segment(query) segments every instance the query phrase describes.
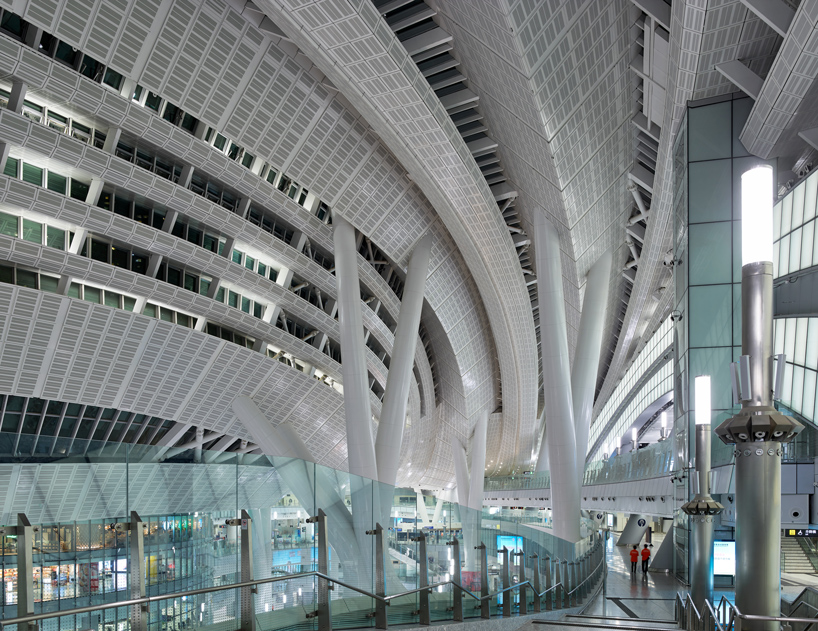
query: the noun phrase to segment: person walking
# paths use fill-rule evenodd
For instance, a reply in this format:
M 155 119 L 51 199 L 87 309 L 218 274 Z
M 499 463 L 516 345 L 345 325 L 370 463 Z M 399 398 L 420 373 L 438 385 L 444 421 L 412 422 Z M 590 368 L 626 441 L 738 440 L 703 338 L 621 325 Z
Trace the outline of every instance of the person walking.
M 638 546 L 634 544 L 632 550 L 630 551 L 631 567 L 631 573 L 635 573 L 637 568 L 637 564 L 639 556 Z
M 650 559 L 651 553 L 647 543 L 645 544 L 641 552 L 642 564 L 642 570 L 645 575 L 648 571 L 649 557 Z

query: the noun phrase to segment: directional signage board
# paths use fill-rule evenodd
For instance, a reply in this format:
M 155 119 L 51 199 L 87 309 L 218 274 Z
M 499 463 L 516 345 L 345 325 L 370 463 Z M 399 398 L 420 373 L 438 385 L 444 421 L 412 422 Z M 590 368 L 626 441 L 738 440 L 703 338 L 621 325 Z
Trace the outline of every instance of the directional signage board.
M 818 529 L 802 528 L 797 529 L 787 529 L 785 535 L 787 537 L 803 537 L 818 538 Z

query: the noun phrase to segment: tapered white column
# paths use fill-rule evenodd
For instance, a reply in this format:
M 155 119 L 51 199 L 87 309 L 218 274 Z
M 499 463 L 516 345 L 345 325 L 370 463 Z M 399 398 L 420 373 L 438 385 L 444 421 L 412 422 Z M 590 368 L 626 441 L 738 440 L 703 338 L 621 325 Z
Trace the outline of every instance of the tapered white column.
M 438 496 L 435 508 L 432 525 L 435 527 L 440 522 L 443 504 L 443 499 Z
M 374 445 L 371 428 L 372 424 L 369 397 L 368 375 L 365 358 L 360 290 L 354 227 L 338 215 L 333 215 L 335 257 L 343 380 L 349 473 L 373 480 L 378 478 Z
M 598 369 L 601 353 L 603 333 L 609 293 L 612 256 L 609 249 L 594 264 L 588 273 L 571 378 L 574 420 L 576 431 L 578 478 L 581 482 L 584 472 L 590 425 L 592 416 Z
M 451 446 L 456 479 L 457 503 L 463 506 L 469 506 L 469 491 L 470 487 L 469 480 L 469 475 L 466 457 L 465 448 L 458 439 L 452 438 Z
M 487 433 L 488 417 L 488 411 L 481 412 L 475 427 L 472 445 L 470 482 L 469 499 L 468 501 L 470 508 L 477 511 L 482 511 L 484 485 L 485 465 Z
M 409 261 L 388 374 L 375 447 L 379 481 L 394 486 L 396 482 L 413 368 L 426 279 L 428 271 L 432 240 L 431 235 L 426 235 L 417 244 Z
M 553 531 L 556 536 L 572 542 L 580 539 L 580 490 L 577 472 L 577 449 L 574 422 L 563 286 L 559 241 L 556 229 L 539 211 L 535 216 L 534 226 L 542 356 L 542 366 L 544 386 L 545 418 L 547 426 L 547 441 L 552 501 Z M 542 454 L 538 460 L 537 471 L 542 471 Z
M 306 511 L 312 514 L 318 508 L 322 508 L 332 520 L 333 526 L 330 533 L 330 543 L 337 553 L 345 574 L 350 576 L 350 582 L 368 584 L 371 576 L 371 546 L 362 548 L 357 533 L 361 528 L 349 511 L 337 489 L 337 483 L 328 477 L 333 474 L 332 470 L 314 465 L 308 449 L 289 423 L 273 426 L 251 398 L 244 396 L 234 398 L 231 406 L 235 414 L 265 455 L 272 456 L 271 461 L 286 486 Z
M 416 489 L 418 518 L 421 520 L 422 526 L 426 526 L 430 524 L 430 521 L 424 497 L 421 491 Z

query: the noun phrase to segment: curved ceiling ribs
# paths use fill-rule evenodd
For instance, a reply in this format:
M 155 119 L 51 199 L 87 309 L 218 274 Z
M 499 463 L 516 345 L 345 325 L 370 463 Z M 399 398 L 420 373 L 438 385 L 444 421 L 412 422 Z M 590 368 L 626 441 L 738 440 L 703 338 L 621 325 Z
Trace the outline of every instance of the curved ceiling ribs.
M 483 299 L 497 349 L 503 386 L 503 432 L 497 452 L 510 471 L 523 445 L 532 445 L 536 432 L 537 354 L 529 296 L 512 239 L 486 181 L 453 121 L 403 47 L 371 4 L 364 2 L 357 10 L 343 0 L 326 0 L 303 8 L 289 3 L 266 0 L 257 4 L 341 91 L 366 118 L 434 206 L 462 254 Z M 335 208 L 356 223 L 355 210 L 335 203 Z M 480 410 L 469 409 L 469 418 Z

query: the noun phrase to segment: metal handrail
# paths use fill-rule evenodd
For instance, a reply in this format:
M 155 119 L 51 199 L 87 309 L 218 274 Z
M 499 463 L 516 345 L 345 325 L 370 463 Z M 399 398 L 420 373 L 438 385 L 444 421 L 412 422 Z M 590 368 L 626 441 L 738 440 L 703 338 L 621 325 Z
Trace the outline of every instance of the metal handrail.
M 790 616 L 767 616 L 752 614 L 744 614 L 735 605 L 722 597 L 716 609 L 723 610 L 723 616 L 718 615 L 710 602 L 706 600 L 704 613 L 700 614 L 689 593 L 684 597 L 677 592 L 676 604 L 679 609 L 679 622 L 690 631 L 694 628 L 689 622 L 693 613 L 692 619 L 701 624 L 704 629 L 710 629 L 706 624 L 708 614 L 712 623 L 712 629 L 723 631 L 737 628 L 736 621 L 741 620 L 787 623 L 803 623 L 807 625 L 803 631 L 807 631 L 818 622 L 818 617 L 809 618 Z M 797 605 L 808 604 L 812 610 L 818 611 L 815 607 L 803 601 Z
M 593 577 L 598 569 L 603 566 L 604 562 L 600 562 L 589 574 L 588 576 L 573 589 L 567 592 L 569 596 L 579 589 L 582 585 Z
M 814 611 L 818 613 L 818 608 L 805 601 L 801 601 L 791 610 L 791 614 L 798 610 L 802 605 L 808 607 Z
M 364 596 L 389 605 L 392 600 L 441 586 L 450 585 L 480 602 L 493 598 L 500 594 L 527 586 L 540 598 L 557 589 L 566 587 L 561 581 L 540 593 L 535 591 L 532 583 L 526 580 L 485 596 L 479 596 L 452 580 L 437 583 L 387 596 L 380 596 L 359 588 L 317 571 L 299 573 L 266 578 L 196 589 L 187 591 L 156 595 L 101 604 L 29 615 L 0 620 L 0 631 L 8 626 L 21 624 L 65 616 L 139 605 L 170 599 L 267 584 L 294 579 L 316 577 L 352 590 Z M 583 584 L 588 581 L 602 564 L 599 564 L 590 575 L 572 590 L 566 593 L 570 595 Z

